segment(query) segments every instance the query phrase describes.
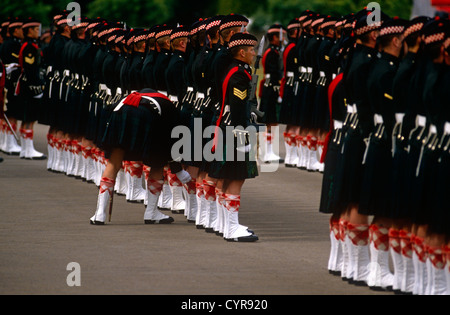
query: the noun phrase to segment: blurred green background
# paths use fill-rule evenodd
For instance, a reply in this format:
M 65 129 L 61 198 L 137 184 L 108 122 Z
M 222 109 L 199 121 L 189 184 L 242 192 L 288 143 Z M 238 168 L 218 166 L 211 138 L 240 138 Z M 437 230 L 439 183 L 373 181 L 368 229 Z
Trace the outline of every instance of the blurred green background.
M 189 25 L 199 18 L 209 17 L 218 14 L 240 13 L 245 15 L 252 20 L 252 31 L 259 32 L 269 25 L 276 22 L 286 24 L 294 17 L 298 17 L 301 12 L 307 9 L 323 14 L 339 16 L 358 11 L 368 4 L 371 0 L 238 0 L 219 0 L 199 1 L 173 0 L 78 0 L 82 15 L 92 18 L 99 16 L 114 21 L 124 21 L 131 27 L 143 27 L 147 28 L 156 24 L 169 23 L 177 23 Z M 70 1 L 64 0 L 2 0 L 0 7 L 0 16 L 2 20 L 9 16 L 34 17 L 42 21 L 44 27 L 48 27 L 52 16 L 56 13 L 66 8 Z M 397 16 L 408 19 L 410 18 L 413 0 L 378 0 L 382 10 L 390 16 Z

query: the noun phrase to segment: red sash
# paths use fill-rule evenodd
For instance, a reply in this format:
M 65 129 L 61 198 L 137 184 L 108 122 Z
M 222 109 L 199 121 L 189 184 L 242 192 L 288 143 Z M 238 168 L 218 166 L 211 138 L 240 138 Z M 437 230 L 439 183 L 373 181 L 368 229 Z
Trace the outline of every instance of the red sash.
M 134 107 L 138 107 L 140 102 L 142 98 L 142 96 L 148 96 L 146 97 L 156 98 L 156 97 L 165 99 L 170 101 L 166 96 L 160 93 L 144 93 L 134 92 L 129 95 L 126 98 L 123 103 L 125 105 L 133 106 Z

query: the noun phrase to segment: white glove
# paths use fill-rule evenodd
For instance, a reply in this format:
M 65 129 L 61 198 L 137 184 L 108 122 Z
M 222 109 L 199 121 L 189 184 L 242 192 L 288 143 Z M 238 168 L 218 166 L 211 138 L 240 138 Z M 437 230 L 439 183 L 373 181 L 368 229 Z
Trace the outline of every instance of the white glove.
M 249 145 L 242 146 L 237 148 L 236 150 L 243 153 L 249 153 L 251 149 L 251 144 L 247 144 Z
M 184 184 L 188 182 L 192 179 L 190 175 L 187 171 L 183 170 L 180 171 L 176 173 L 176 174 L 179 180 Z
M 20 64 L 14 63 L 10 63 L 12 64 L 9 64 L 5 67 L 7 75 L 8 75 L 15 70 L 18 69 L 19 65 Z

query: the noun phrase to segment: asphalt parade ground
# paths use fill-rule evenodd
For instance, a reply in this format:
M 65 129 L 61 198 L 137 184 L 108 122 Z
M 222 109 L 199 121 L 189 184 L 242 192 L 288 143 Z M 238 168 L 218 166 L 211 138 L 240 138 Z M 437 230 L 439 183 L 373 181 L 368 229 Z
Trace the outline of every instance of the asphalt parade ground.
M 172 215 L 176 221 L 169 225 L 145 225 L 143 221 L 144 205 L 128 203 L 123 196 L 115 195 L 112 220 L 104 226 L 89 225 L 89 219 L 94 213 L 99 190 L 96 186 L 68 176 L 51 172 L 46 169 L 46 161 L 31 161 L 0 153 L 4 160 L 0 166 L 0 294 L 5 295 L 252 295 L 360 295 L 393 294 L 373 291 L 368 288 L 351 285 L 328 273 L 329 237 L 328 216 L 318 212 L 322 174 L 287 168 L 282 163 L 275 173 L 262 173 L 255 179 L 246 181 L 241 197 L 240 222 L 254 230 L 260 240 L 254 243 L 228 243 L 218 236 L 196 229 L 194 224 L 188 223 L 182 214 Z M 35 148 L 46 153 L 46 140 L 47 126 L 35 125 Z M 284 144 L 280 142 L 280 153 L 284 154 Z

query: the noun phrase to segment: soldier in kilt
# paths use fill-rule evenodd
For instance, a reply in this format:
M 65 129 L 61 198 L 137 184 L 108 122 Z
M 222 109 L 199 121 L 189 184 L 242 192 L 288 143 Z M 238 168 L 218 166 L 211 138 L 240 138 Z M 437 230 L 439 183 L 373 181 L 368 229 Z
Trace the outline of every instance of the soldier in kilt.
M 7 90 L 6 97 L 7 101 L 6 114 L 13 130 L 10 130 L 5 121 L 4 123 L 5 129 L 5 137 L 1 151 L 9 155 L 19 155 L 21 151 L 21 147 L 13 133 L 17 134 L 17 124 L 22 115 L 21 112 L 22 109 L 15 92 L 17 82 L 20 75 L 19 62 L 19 55 L 24 36 L 22 28 L 23 22 L 20 18 L 14 18 L 4 23 L 3 27 L 7 29 L 7 33 L 9 36 L 5 38 L 4 42 L 1 46 L 1 56 L 2 61 L 5 65 L 6 70 L 5 87 Z
M 263 155 L 262 160 L 267 163 L 280 160 L 280 156 L 274 153 L 272 144 L 274 135 L 272 132 L 272 126 L 277 126 L 279 121 L 279 109 L 280 105 L 279 100 L 279 93 L 281 81 L 283 74 L 281 61 L 282 57 L 280 51 L 283 41 L 283 33 L 284 29 L 282 25 L 278 24 L 274 24 L 269 27 L 266 35 L 269 42 L 269 46 L 266 50 L 262 58 L 262 64 L 264 71 L 264 77 L 261 83 L 260 90 L 261 88 L 260 95 L 261 100 L 260 109 L 264 113 L 264 117 L 260 121 L 267 125 L 266 140 L 262 147 L 263 149 Z
M 22 105 L 22 109 L 18 118 L 22 123 L 20 130 L 21 136 L 21 148 L 20 157 L 27 159 L 36 159 L 40 160 L 48 158 L 44 154 L 35 150 L 34 145 L 34 124 L 37 120 L 41 108 L 40 103 L 44 94 L 44 90 L 45 82 L 41 70 L 42 53 L 37 43 L 40 34 L 41 22 L 31 18 L 24 21 L 22 26 L 24 37 L 24 41 L 19 53 L 19 62 L 21 74 L 19 78 L 15 92 L 18 98 L 18 102 Z
M 157 203 L 163 186 L 163 168 L 172 160 L 171 155 L 172 140 L 171 133 L 176 121 L 174 119 L 178 114 L 174 104 L 168 98 L 162 94 L 150 89 L 144 89 L 138 92 L 133 92 L 116 104 L 107 124 L 100 146 L 108 160 L 106 167 L 101 179 L 97 206 L 94 216 L 90 218 L 90 223 L 96 225 L 102 225 L 106 222 L 108 206 L 114 193 L 115 180 L 123 161 L 142 161 L 151 168 L 147 181 L 147 204 L 144 216 L 144 224 L 166 224 L 174 222 L 173 218 L 165 215 L 157 210 Z M 184 182 L 190 181 L 190 175 L 184 171 L 179 163 L 171 163 L 171 170 Z
M 246 227 L 239 224 L 239 214 L 241 189 L 246 179 L 256 177 L 258 172 L 256 162 L 250 159 L 250 155 L 255 153 L 252 147 L 256 144 L 245 140 L 249 135 L 235 127 L 244 128 L 249 127 L 250 111 L 248 101 L 250 88 L 249 84 L 251 80 L 250 67 L 256 54 L 254 48 L 257 43 L 256 37 L 247 33 L 239 33 L 232 36 L 229 43 L 230 52 L 233 59 L 223 83 L 222 92 L 223 99 L 220 114 L 216 123 L 216 131 L 212 151 L 219 154 L 212 163 L 209 175 L 222 181 L 222 205 L 226 210 L 224 218 L 224 238 L 229 241 L 246 242 L 253 242 L 259 239 Z M 233 134 L 225 131 L 233 127 Z M 241 159 L 243 154 L 246 159 Z M 225 139 L 219 139 L 224 135 Z

